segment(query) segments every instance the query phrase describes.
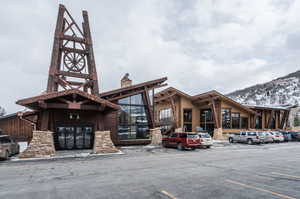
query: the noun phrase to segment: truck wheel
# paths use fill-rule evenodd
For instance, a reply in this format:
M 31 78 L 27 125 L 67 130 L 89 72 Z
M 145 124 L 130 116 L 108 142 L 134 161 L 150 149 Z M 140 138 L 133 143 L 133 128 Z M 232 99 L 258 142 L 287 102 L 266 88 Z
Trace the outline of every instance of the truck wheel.
M 233 138 L 229 138 L 229 142 L 232 143 L 233 143 Z
M 253 144 L 253 140 L 252 139 L 248 139 L 247 142 L 250 146 L 251 145 Z
M 7 160 L 9 157 L 9 152 L 7 151 L 5 151 L 4 160 Z
M 206 148 L 208 149 L 212 147 L 210 146 L 209 144 Z
M 177 145 L 177 149 L 180 150 L 184 150 L 184 148 L 182 144 L 183 143 L 178 143 Z
M 163 147 L 167 147 L 167 145 L 166 141 L 162 141 L 162 145 Z
M 191 147 L 191 150 L 196 150 L 196 147 Z

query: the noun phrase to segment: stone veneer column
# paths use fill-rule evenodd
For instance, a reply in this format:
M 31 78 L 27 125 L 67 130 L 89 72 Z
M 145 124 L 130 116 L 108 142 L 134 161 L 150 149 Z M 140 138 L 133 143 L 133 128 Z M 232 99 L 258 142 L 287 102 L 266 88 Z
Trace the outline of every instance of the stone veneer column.
M 224 140 L 225 139 L 223 135 L 223 132 L 222 128 L 217 128 L 219 129 L 214 129 L 214 134 L 213 139 L 218 140 Z
M 55 154 L 55 150 L 53 136 L 53 132 L 47 131 L 33 131 L 32 139 L 29 145 L 25 151 L 21 153 L 18 157 L 21 158 L 40 158 L 54 156 Z
M 120 151 L 116 148 L 111 139 L 110 132 L 111 131 L 96 131 L 95 134 L 94 140 L 93 153 L 97 154 L 108 153 L 115 153 Z
M 161 129 L 159 128 L 153 128 L 155 129 L 150 129 L 151 142 L 150 145 L 155 146 L 160 146 L 162 143 L 162 138 Z

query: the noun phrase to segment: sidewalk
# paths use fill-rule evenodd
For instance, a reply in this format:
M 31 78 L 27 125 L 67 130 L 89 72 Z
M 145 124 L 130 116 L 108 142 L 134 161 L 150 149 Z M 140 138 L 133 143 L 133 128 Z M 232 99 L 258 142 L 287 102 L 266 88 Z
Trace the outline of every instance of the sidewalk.
M 69 151 L 56 151 L 56 155 L 54 156 L 45 157 L 37 158 L 24 158 L 12 157 L 6 162 L 20 162 L 39 161 L 46 161 L 53 160 L 68 159 L 81 158 L 100 157 L 107 157 L 117 155 L 121 155 L 125 154 L 121 151 L 120 151 L 116 153 L 96 154 L 94 154 L 93 155 L 92 150 L 71 150 Z

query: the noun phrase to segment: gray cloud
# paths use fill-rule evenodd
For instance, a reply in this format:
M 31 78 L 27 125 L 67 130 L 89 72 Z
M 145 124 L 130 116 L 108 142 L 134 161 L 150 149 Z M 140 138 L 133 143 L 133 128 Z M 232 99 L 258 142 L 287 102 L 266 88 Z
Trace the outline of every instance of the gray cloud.
M 284 74 L 298 70 L 299 56 L 299 17 L 300 2 L 292 0 L 259 0 L 247 1 L 233 0 L 229 1 L 225 0 L 216 1 L 210 0 L 163 1 L 157 0 L 144 1 L 134 0 L 124 1 L 120 0 L 86 1 L 65 0 L 60 2 L 64 3 L 77 21 L 81 23 L 81 9 L 87 9 L 89 13 L 101 91 L 105 91 L 119 87 L 119 80 L 125 72 L 129 72 L 135 83 L 165 76 L 169 77 L 169 84 L 192 94 L 198 93 L 213 89 L 223 92 L 228 92 L 254 84 L 263 82 Z M 0 47 L 1 51 L 0 56 L 1 73 L 0 78 L 1 92 L 0 105 L 4 106 L 10 113 L 23 108 L 14 104 L 15 100 L 40 94 L 46 88 L 48 68 L 49 67 L 58 3 L 51 1 L 9 1 L 0 6 Z

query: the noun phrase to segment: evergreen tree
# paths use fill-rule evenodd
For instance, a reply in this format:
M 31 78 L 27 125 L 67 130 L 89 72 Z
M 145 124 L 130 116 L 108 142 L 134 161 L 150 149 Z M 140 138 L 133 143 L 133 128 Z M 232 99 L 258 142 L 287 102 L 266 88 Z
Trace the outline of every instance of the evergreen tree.
M 6 113 L 5 109 L 4 108 L 0 106 L 0 116 L 4 116 Z
M 300 120 L 299 115 L 296 115 L 294 119 L 294 126 L 300 126 Z

